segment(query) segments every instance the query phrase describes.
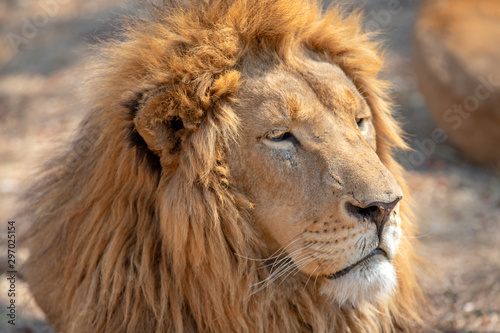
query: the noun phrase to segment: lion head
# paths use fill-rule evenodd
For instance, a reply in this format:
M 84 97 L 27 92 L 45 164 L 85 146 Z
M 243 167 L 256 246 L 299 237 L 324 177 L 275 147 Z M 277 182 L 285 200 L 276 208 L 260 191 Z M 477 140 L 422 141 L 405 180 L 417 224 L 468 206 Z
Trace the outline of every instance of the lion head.
M 396 255 L 402 232 L 399 205 L 403 193 L 394 176 L 377 155 L 377 134 L 374 122 L 375 113 L 350 79 L 338 65 L 333 64 L 326 58 L 306 52 L 295 51 L 291 62 L 275 64 L 265 60 L 242 64 L 242 84 L 234 109 L 242 124 L 237 142 L 230 146 L 229 162 L 230 170 L 238 189 L 247 196 L 254 205 L 252 213 L 254 223 L 264 236 L 269 247 L 275 253 L 282 251 L 290 257 L 294 264 L 275 270 L 276 275 L 292 267 L 310 276 L 317 282 L 322 292 L 341 304 L 348 301 L 354 304 L 365 299 L 385 295 L 396 286 L 396 274 L 392 261 Z
M 405 147 L 387 95 L 387 84 L 376 77 L 382 64 L 376 45 L 361 30 L 357 11 L 345 17 L 336 6 L 323 14 L 315 3 L 297 0 L 175 2 L 153 7 L 148 18 L 129 24 L 118 41 L 108 42 L 95 62 L 90 94 L 93 109 L 80 126 L 80 135 L 69 150 L 50 164 L 41 180 L 28 194 L 27 215 L 34 221 L 30 238 L 32 255 L 24 270 L 34 295 L 56 328 L 66 332 L 264 331 L 414 331 L 422 325 L 423 298 L 414 272 L 414 232 L 408 218 L 407 195 L 401 169 L 392 157 L 392 149 Z

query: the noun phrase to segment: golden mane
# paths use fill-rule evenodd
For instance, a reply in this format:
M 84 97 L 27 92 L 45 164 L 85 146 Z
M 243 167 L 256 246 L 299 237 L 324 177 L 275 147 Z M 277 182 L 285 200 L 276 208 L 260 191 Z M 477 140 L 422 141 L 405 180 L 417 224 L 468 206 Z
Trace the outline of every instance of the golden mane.
M 264 280 L 268 274 L 259 262 L 247 258 L 262 258 L 264 245 L 256 229 L 249 221 L 250 202 L 234 188 L 225 158 L 229 142 L 238 136 L 239 121 L 229 105 L 236 97 L 240 85 L 239 64 L 246 57 L 261 57 L 292 60 L 293 52 L 301 46 L 325 55 L 351 78 L 372 109 L 378 135 L 377 154 L 404 188 L 402 170 L 392 157 L 392 147 L 405 148 L 398 125 L 392 118 L 392 107 L 387 94 L 387 83 L 376 78 L 382 64 L 378 48 L 362 30 L 358 11 L 346 16 L 338 7 L 331 7 L 324 15 L 316 2 L 286 0 L 194 0 L 186 4 L 182 1 L 154 5 L 146 18 L 134 21 L 124 29 L 122 38 L 104 44 L 93 69 L 89 97 L 92 110 L 81 124 L 78 137 L 69 149 L 46 168 L 39 182 L 27 193 L 26 216 L 33 221 L 30 238 L 31 257 L 25 268 L 25 273 L 35 297 L 56 329 L 65 332 L 180 332 L 201 331 L 224 332 L 261 332 L 334 331 L 338 332 L 415 331 L 422 326 L 424 302 L 415 274 L 414 233 L 407 204 L 402 204 L 404 238 L 395 265 L 398 272 L 398 290 L 381 305 L 334 306 L 306 285 L 303 275 L 292 276 L 252 295 L 252 285 Z M 150 150 L 135 129 L 136 117 L 146 103 L 152 107 L 159 103 L 169 110 L 167 127 L 171 153 L 163 159 Z M 158 91 L 168 94 L 168 99 L 154 99 Z M 156 125 L 152 119 L 141 119 L 152 126 Z

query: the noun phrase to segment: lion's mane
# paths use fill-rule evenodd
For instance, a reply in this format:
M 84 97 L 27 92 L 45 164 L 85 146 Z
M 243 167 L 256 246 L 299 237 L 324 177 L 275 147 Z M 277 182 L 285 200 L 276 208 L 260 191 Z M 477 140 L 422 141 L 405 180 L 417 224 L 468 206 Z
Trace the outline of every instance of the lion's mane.
M 394 120 L 386 83 L 376 78 L 382 63 L 378 48 L 362 30 L 358 11 L 347 15 L 334 6 L 324 14 L 316 3 L 287 0 L 192 0 L 189 5 L 181 1 L 152 5 L 148 15 L 127 24 L 121 37 L 105 43 L 92 67 L 88 99 L 91 111 L 81 124 L 77 138 L 68 149 L 45 168 L 38 182 L 26 194 L 25 218 L 33 221 L 29 242 L 31 257 L 25 268 L 25 274 L 36 299 L 56 329 L 65 332 L 171 332 L 175 331 L 258 332 L 334 331 L 339 332 L 414 331 L 422 324 L 422 295 L 415 274 L 414 233 L 406 200 L 402 204 L 404 238 L 395 262 L 398 275 L 397 291 L 380 305 L 362 304 L 358 307 L 333 305 L 307 285 L 299 273 L 254 294 L 251 286 L 265 279 L 268 274 L 260 262 L 248 258 L 263 258 L 265 246 L 251 220 L 251 203 L 234 188 L 226 159 L 229 143 L 238 136 L 239 121 L 231 108 L 241 83 L 239 63 L 249 57 L 293 61 L 293 52 L 302 46 L 327 56 L 349 76 L 372 108 L 378 139 L 378 156 L 404 186 L 402 171 L 390 153 L 394 147 L 405 148 L 398 125 Z M 170 152 L 162 157 L 150 150 L 136 130 L 134 119 L 146 100 L 169 112 L 168 122 L 161 124 L 167 129 Z M 169 97 L 158 101 L 153 97 L 160 91 Z

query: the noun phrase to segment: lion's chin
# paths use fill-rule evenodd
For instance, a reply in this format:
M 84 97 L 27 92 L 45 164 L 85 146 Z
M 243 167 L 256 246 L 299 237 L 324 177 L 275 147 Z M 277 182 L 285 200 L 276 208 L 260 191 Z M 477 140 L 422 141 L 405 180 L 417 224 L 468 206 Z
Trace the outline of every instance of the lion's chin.
M 375 304 L 388 298 L 395 290 L 397 283 L 397 278 L 395 270 L 393 266 L 385 257 L 377 255 L 371 258 L 366 262 L 354 268 L 347 274 L 335 279 L 328 279 L 324 278 L 320 287 L 320 292 L 327 297 L 333 302 L 340 305 L 350 304 L 356 306 L 365 301 Z

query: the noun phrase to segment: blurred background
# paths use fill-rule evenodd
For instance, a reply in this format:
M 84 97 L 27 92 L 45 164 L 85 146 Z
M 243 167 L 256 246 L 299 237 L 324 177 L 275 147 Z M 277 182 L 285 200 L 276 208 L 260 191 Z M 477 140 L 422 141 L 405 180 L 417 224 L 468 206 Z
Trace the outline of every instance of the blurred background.
M 412 151 L 398 154 L 398 159 L 407 169 L 421 241 L 424 246 L 419 250 L 429 265 L 424 273 L 426 292 L 436 317 L 438 330 L 444 332 L 500 332 L 500 0 L 342 0 L 350 7 L 364 5 L 366 30 L 382 32 L 377 38 L 385 42 L 386 64 L 383 76 L 393 83 L 393 96 Z M 70 137 L 84 113 L 76 106 L 78 91 L 83 79 L 78 73 L 81 61 L 98 38 L 107 39 L 116 28 L 116 17 L 134 12 L 137 4 L 120 0 L 0 0 L 0 204 L 1 230 L 0 273 L 7 271 L 5 260 L 7 221 L 13 218 L 18 196 L 28 183 L 38 164 L 52 154 L 55 147 Z M 8 324 L 4 313 L 9 299 L 6 292 L 10 286 L 5 272 L 0 277 L 0 332 L 52 332 L 23 282 L 21 271 L 16 282 L 17 319 L 15 328 Z M 17 265 L 21 264 L 27 255 L 21 249 L 17 254 Z M 17 233 L 23 233 L 23 221 L 16 221 Z

